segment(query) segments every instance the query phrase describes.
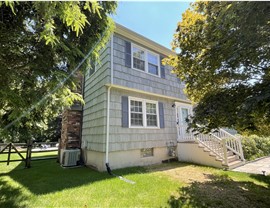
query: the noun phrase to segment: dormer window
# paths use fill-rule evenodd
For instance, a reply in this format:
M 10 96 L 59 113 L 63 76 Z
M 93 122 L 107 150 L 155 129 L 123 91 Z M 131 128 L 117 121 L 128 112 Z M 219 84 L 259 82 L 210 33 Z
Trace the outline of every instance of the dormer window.
M 160 76 L 159 55 L 145 49 L 134 44 L 132 44 L 132 68 L 135 69 L 143 71 L 157 76 Z

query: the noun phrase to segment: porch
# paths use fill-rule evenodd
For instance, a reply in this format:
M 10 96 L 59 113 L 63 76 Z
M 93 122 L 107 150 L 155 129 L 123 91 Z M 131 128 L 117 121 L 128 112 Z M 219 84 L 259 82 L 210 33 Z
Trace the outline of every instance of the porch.
M 197 132 L 187 131 L 187 125 L 177 125 L 177 130 L 178 136 L 177 143 L 177 149 L 178 157 L 179 161 L 191 162 L 199 164 L 211 166 L 221 168 L 231 169 L 239 166 L 245 163 L 245 160 L 243 154 L 241 142 L 240 138 L 231 134 L 223 129 L 219 129 L 213 132 L 206 134 L 199 133 Z

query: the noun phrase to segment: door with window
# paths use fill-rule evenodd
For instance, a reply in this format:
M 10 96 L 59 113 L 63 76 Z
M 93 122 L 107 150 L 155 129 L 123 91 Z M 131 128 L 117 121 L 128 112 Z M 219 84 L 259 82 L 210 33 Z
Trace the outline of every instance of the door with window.
M 193 137 L 191 133 L 187 132 L 187 126 L 188 128 L 187 120 L 188 116 L 192 114 L 192 107 L 191 105 L 178 103 L 177 105 L 176 103 L 176 116 L 177 122 L 176 120 L 177 125 L 178 139 L 178 141 L 189 141 L 193 139 Z

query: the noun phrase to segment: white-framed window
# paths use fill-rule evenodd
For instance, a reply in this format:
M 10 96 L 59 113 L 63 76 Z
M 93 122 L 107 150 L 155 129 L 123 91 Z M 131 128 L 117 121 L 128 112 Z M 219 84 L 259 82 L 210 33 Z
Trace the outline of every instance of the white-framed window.
M 143 102 L 141 101 L 134 100 L 130 100 L 130 122 L 131 126 L 144 126 L 143 121 Z
M 152 103 L 146 102 L 146 118 L 147 126 L 150 127 L 156 127 L 158 126 L 157 121 L 157 105 L 156 103 Z
M 153 75 L 160 76 L 160 59 L 159 55 L 134 44 L 132 44 L 132 68 L 138 70 L 143 71 L 149 73 Z
M 133 60 L 133 68 L 138 69 L 144 71 L 145 71 L 145 51 L 138 47 L 134 45 L 133 46 L 132 50 Z
M 149 73 L 159 76 L 159 59 L 158 55 L 154 54 L 150 52 L 147 53 L 148 70 Z
M 159 128 L 159 121 L 158 102 L 156 101 L 148 100 L 131 97 L 129 97 L 129 127 L 132 128 Z

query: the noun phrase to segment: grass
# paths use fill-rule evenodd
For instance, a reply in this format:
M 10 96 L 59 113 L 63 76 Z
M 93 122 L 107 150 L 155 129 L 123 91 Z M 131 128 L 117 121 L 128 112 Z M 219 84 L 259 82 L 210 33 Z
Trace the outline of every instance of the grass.
M 2 162 L 0 165 L 0 207 L 263 207 L 270 207 L 270 177 L 261 176 L 220 170 L 217 169 L 174 162 L 165 164 L 146 167 L 144 168 L 140 167 L 120 169 L 113 172 L 135 182 L 135 184 L 131 184 L 112 176 L 104 172 L 100 173 L 87 168 L 82 168 L 64 169 L 54 160 L 48 160 L 44 161 L 33 161 L 31 169 L 24 169 L 24 164 L 19 162 L 12 163 L 8 166 Z M 0 160 L 4 158 L 0 154 Z

